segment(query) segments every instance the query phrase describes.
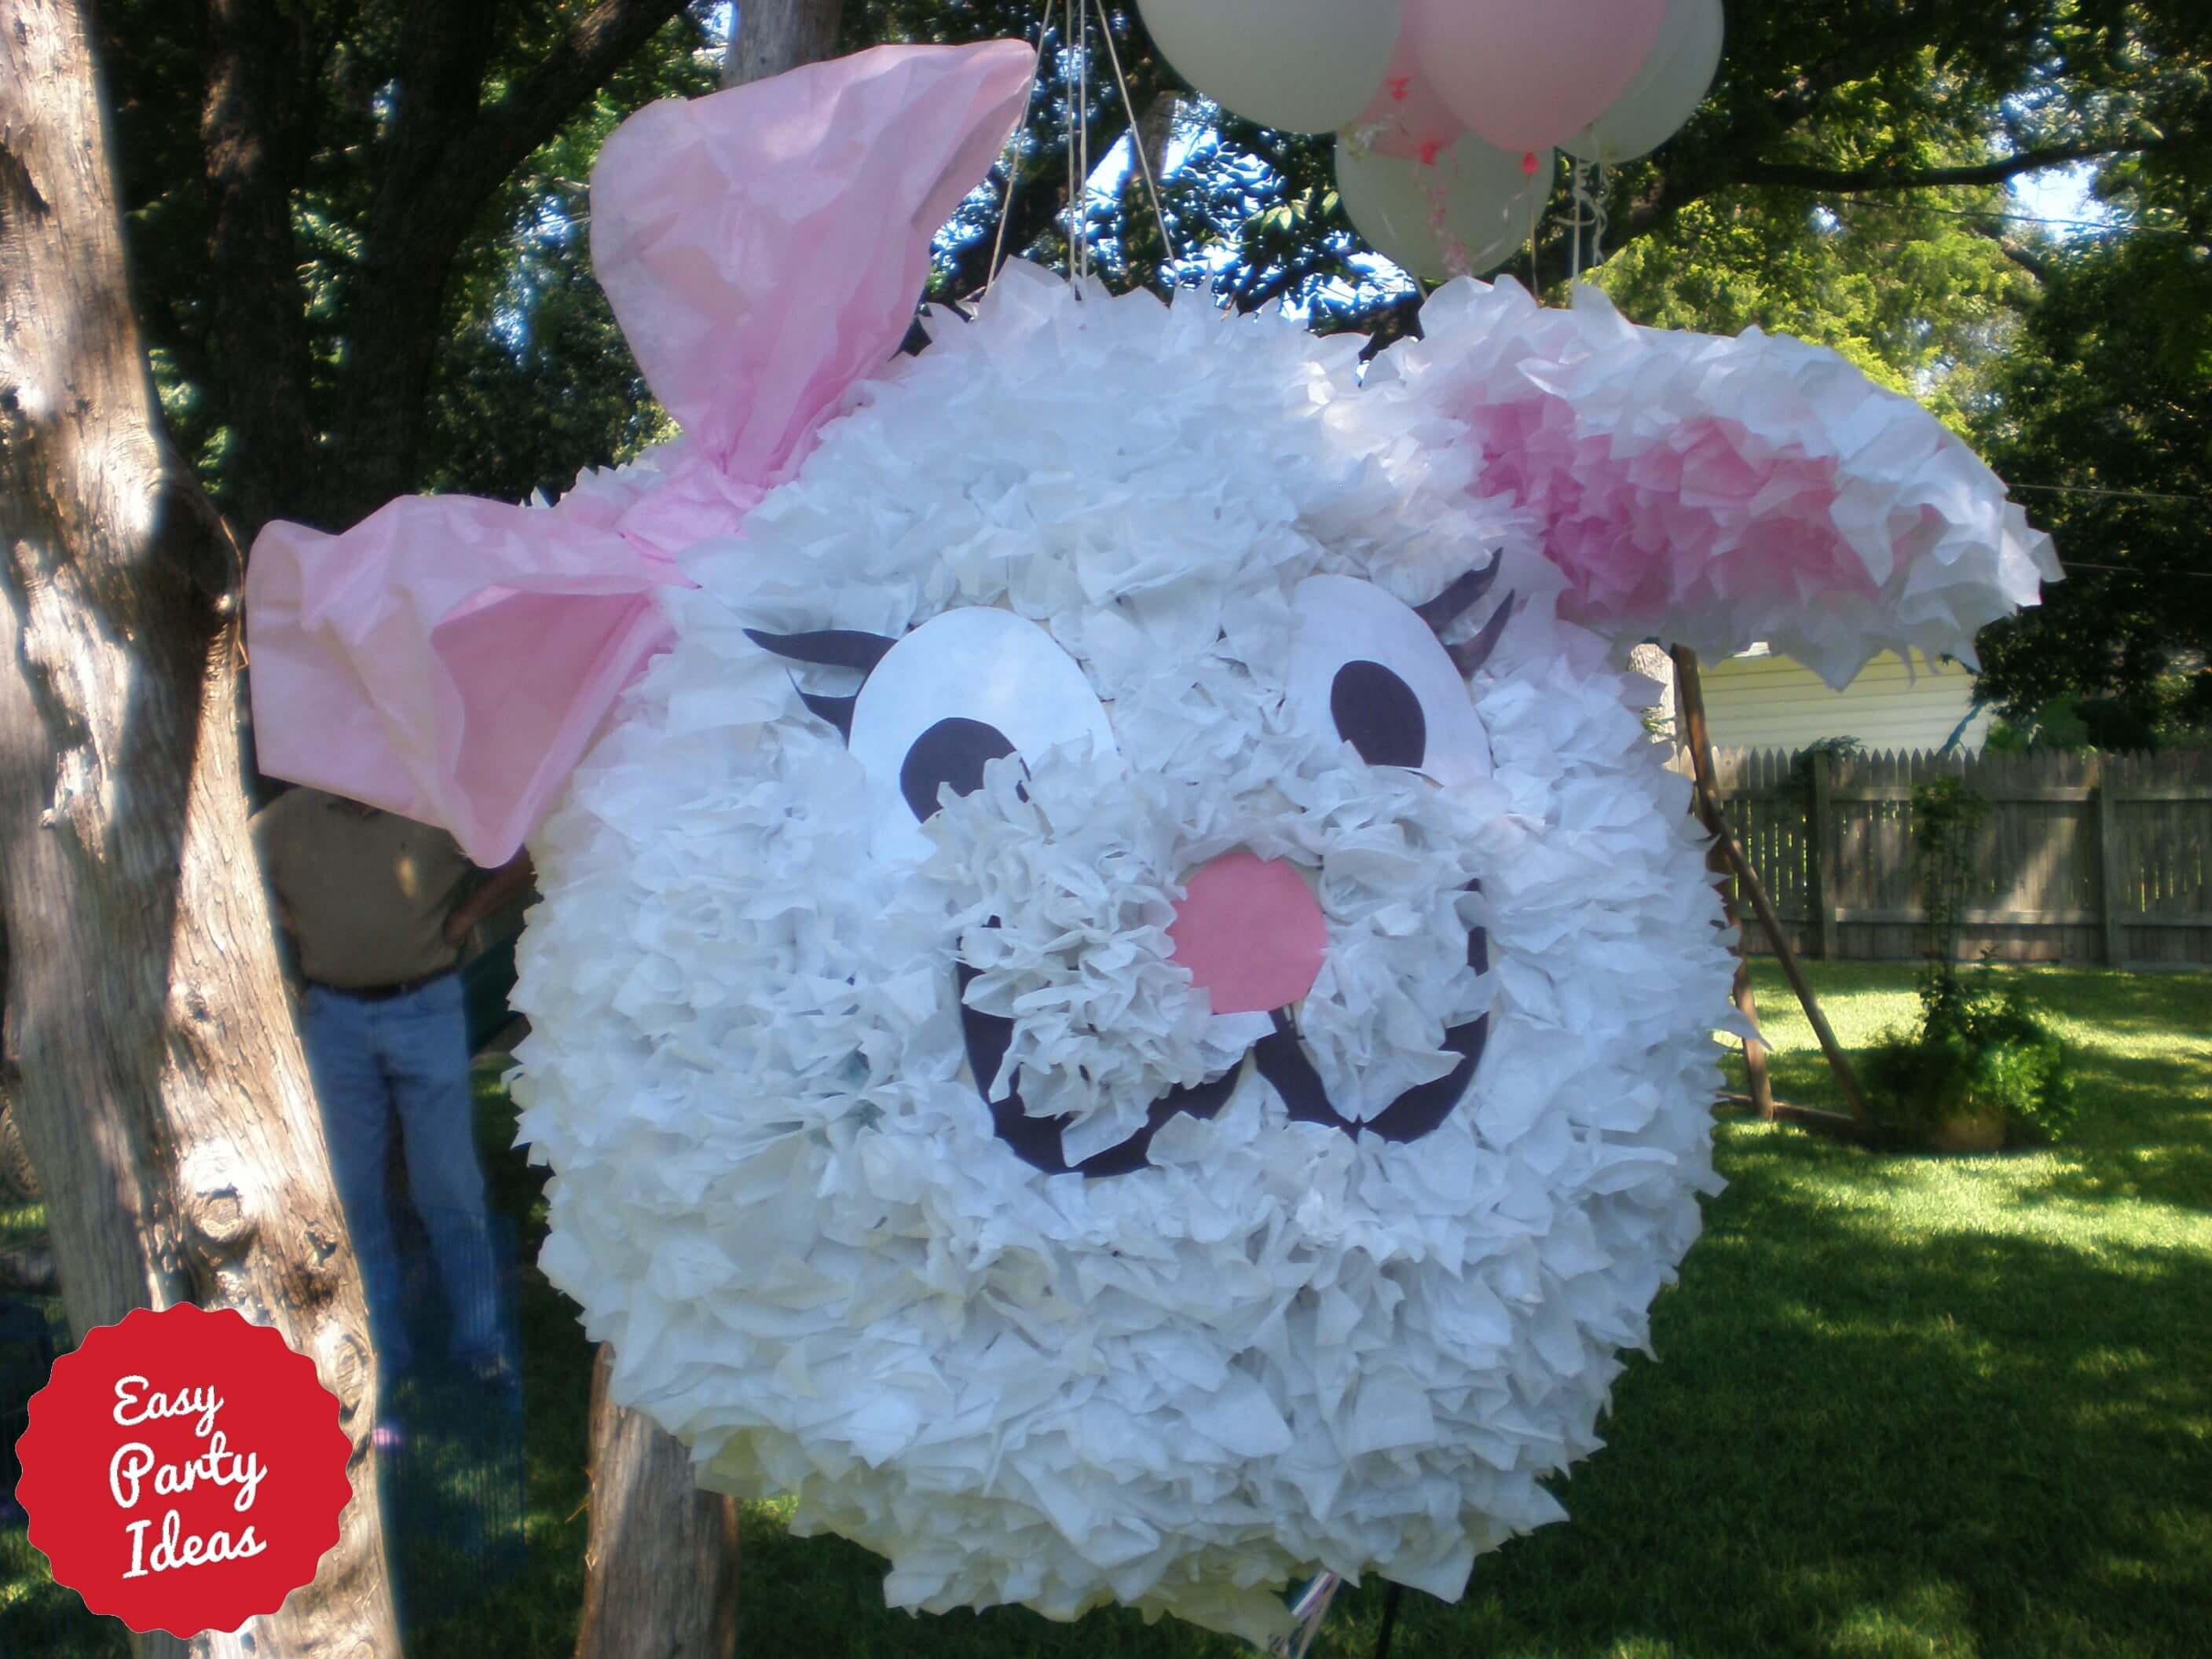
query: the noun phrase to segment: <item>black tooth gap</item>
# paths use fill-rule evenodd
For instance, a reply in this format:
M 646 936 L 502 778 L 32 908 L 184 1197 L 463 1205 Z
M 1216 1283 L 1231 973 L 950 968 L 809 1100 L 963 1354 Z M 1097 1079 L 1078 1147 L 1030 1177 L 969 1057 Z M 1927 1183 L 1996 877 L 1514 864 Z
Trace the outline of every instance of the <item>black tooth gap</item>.
M 964 992 L 980 971 L 963 962 L 956 963 L 962 1023 L 971 1072 L 994 1121 L 994 1132 L 1025 1162 L 1049 1175 L 1076 1173 L 1091 1177 L 1120 1176 L 1149 1166 L 1149 1148 L 1155 1136 L 1169 1120 L 1181 1113 L 1207 1120 L 1216 1115 L 1231 1096 L 1243 1067 L 1235 1066 L 1218 1079 L 1192 1087 L 1174 1089 L 1152 1103 L 1145 1127 L 1127 1139 L 1072 1166 L 1066 1161 L 1061 1135 L 1072 1119 L 1065 1114 L 1049 1119 L 1030 1116 L 1024 1109 L 1018 1082 L 1004 1100 L 992 1101 L 988 1093 L 1012 1040 L 1013 1021 L 973 1009 L 965 1003 Z
M 1241 1066 L 1194 1088 L 1177 1088 L 1152 1103 L 1145 1127 L 1124 1141 L 1073 1166 L 1066 1162 L 1060 1134 L 1071 1120 L 1065 1115 L 1049 1119 L 1030 1116 L 1024 1109 L 1018 1079 L 1004 1101 L 991 1101 L 989 1091 L 1012 1043 L 1013 1021 L 969 1007 L 964 992 L 981 971 L 963 962 L 956 962 L 957 990 L 969 1061 L 978 1091 L 992 1116 L 995 1133 L 1024 1161 L 1048 1174 L 1079 1173 L 1093 1178 L 1125 1175 L 1148 1167 L 1152 1140 L 1170 1118 L 1181 1112 L 1205 1120 L 1216 1116 L 1233 1092 Z M 1364 1131 L 1398 1143 L 1419 1140 L 1439 1127 L 1464 1097 L 1486 1046 L 1488 1014 L 1447 1030 L 1442 1046 L 1462 1057 L 1447 1075 L 1408 1090 L 1365 1124 L 1355 1124 L 1336 1111 L 1285 1009 L 1272 1010 L 1274 1030 L 1249 1050 L 1258 1072 L 1278 1092 L 1291 1121 L 1321 1123 L 1356 1137 Z M 1468 963 L 1479 974 L 1489 970 L 1486 932 L 1478 927 L 1468 933 Z

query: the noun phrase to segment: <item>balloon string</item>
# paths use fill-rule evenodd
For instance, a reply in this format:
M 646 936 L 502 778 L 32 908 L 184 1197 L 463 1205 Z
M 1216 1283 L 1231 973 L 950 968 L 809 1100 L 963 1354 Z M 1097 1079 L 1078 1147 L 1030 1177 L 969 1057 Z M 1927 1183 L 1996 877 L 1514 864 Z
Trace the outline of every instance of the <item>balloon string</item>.
M 1589 270 L 1593 271 L 1602 263 L 1604 236 L 1610 222 L 1605 204 L 1604 163 L 1574 161 L 1571 165 L 1571 196 L 1568 210 L 1562 221 L 1570 235 L 1572 254 L 1572 282 L 1578 283 L 1584 275 L 1583 248 L 1585 232 L 1589 241 Z
M 1006 170 L 1006 185 L 981 296 L 987 296 L 1000 269 L 1007 225 L 1019 175 L 1019 161 L 1026 118 L 1018 123 L 1000 159 Z M 1039 18 L 1037 46 L 1030 78 L 1033 87 L 1040 75 L 1048 33 L 1052 0 L 1045 0 Z
M 1091 166 L 1088 143 L 1088 7 L 1079 7 L 1079 0 L 1068 0 L 1075 46 L 1078 76 L 1076 111 L 1079 143 L 1080 187 L 1078 202 L 1081 276 L 1089 277 L 1091 254 L 1088 217 L 1088 200 Z
M 1571 290 L 1580 283 L 1582 263 L 1583 207 L 1584 200 L 1582 164 L 1577 161 L 1571 164 Z
M 1105 0 L 1096 0 L 1100 25 L 1120 94 L 1129 120 L 1131 143 L 1159 228 L 1163 246 L 1162 265 L 1170 263 L 1175 256 L 1174 246 L 1151 164 L 1145 149 L 1140 119 L 1132 100 L 1105 9 Z
M 1605 234 L 1609 227 L 1607 203 L 1607 167 L 1602 161 L 1591 162 L 1592 195 L 1592 232 L 1590 260 L 1593 269 L 1603 262 Z
M 1530 294 L 1540 302 L 1540 287 L 1538 276 L 1539 234 L 1542 209 L 1548 198 L 1548 189 L 1532 189 L 1530 193 L 1528 242 L 1530 263 Z M 1524 175 L 1533 179 L 1540 169 L 1533 151 L 1525 155 L 1523 165 Z
M 1078 300 L 1081 297 L 1079 265 L 1079 253 L 1080 207 L 1078 194 L 1077 157 L 1077 126 L 1079 111 L 1064 61 L 1059 66 L 1065 104 L 1064 141 L 1066 155 L 1066 235 L 1069 274 L 1075 285 Z M 1061 13 L 1064 56 L 1072 33 L 1073 0 L 1062 0 Z

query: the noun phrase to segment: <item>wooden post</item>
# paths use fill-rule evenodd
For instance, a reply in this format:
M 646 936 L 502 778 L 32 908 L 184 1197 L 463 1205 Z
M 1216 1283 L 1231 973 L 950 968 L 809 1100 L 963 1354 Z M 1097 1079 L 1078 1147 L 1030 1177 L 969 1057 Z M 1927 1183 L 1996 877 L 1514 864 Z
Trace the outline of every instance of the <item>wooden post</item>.
M 1717 882 L 1728 924 L 1738 931 L 1738 941 L 1732 994 L 1737 1009 L 1756 1030 L 1758 1017 L 1756 1001 L 1750 982 L 1746 936 L 1730 890 L 1732 870 L 1720 847 L 1729 841 L 1713 781 L 1713 763 L 1707 734 L 1700 688 L 1681 676 L 1680 652 L 1676 653 L 1678 732 L 1690 746 L 1697 786 L 1693 793 L 1693 809 L 1714 841 L 1708 852 L 1708 866 L 1719 878 Z M 1767 1068 L 1765 1044 L 1747 1036 L 1742 1042 L 1750 1099 L 1761 1117 L 1771 1121 L 1777 1114 Z M 1694 705 L 1685 700 L 1692 696 L 1697 697 Z
M 2095 820 L 2099 847 L 2100 889 L 2104 959 L 2108 966 L 2122 966 L 2124 956 L 2120 902 L 2123 878 L 2118 854 L 2114 781 L 2104 757 L 2092 759 L 2092 787 L 2096 804 Z
M 1822 961 L 1838 959 L 1838 853 L 1832 801 L 1834 754 L 1827 750 L 1815 750 L 1812 755 L 1812 793 L 1809 830 L 1813 854 L 1814 909 L 1817 921 L 1817 950 Z
M 1852 1116 L 1863 1120 L 1869 1118 L 1865 1100 L 1848 1058 L 1828 1023 L 1796 954 L 1789 944 L 1779 917 L 1756 873 L 1723 827 L 1719 843 L 1775 947 L 1779 964 L 1801 1002 Z
M 1765 888 L 1729 831 L 1720 811 L 1697 657 L 1693 651 L 1678 647 L 1673 649 L 1682 728 L 1689 741 L 1702 821 L 1716 837 L 1717 849 L 1736 877 L 1740 890 L 1751 903 L 1770 939 L 1778 962 L 1806 1013 L 1852 1116 L 1863 1120 L 1869 1118 L 1865 1100 L 1848 1059 L 1825 1017 Z M 1771 1094 L 1760 1108 L 1764 1115 L 1772 1116 Z M 1739 975 L 1744 971 L 1740 953 Z

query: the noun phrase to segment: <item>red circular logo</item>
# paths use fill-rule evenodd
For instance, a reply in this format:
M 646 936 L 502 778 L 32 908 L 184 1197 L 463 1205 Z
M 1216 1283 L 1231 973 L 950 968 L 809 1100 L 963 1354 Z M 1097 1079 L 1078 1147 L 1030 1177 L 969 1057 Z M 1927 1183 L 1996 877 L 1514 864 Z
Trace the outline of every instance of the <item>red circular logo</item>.
M 337 1540 L 340 1513 L 351 1496 L 349 1438 L 339 1424 L 337 1399 L 320 1384 L 313 1364 L 270 1328 L 251 1324 L 238 1311 L 180 1305 L 161 1311 L 136 1310 L 115 1325 L 98 1328 L 54 1366 L 48 1385 L 30 1401 L 28 1427 L 19 1443 L 18 1500 L 29 1516 L 29 1540 L 48 1558 L 55 1581 L 76 1590 L 93 1611 L 116 1616 L 137 1632 L 161 1629 L 184 1638 L 210 1629 L 228 1632 L 278 1607 L 290 1590 L 312 1580 L 322 1555 Z

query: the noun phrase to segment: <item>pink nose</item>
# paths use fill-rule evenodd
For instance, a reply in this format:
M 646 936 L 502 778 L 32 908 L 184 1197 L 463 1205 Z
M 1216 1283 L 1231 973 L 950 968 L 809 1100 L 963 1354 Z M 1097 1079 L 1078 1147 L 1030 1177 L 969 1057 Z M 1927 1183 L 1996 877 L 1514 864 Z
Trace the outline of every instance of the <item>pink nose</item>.
M 1267 1011 L 1296 1002 L 1308 993 L 1318 974 L 1327 947 L 1326 921 L 1296 867 L 1284 860 L 1262 860 L 1251 852 L 1239 851 L 1215 859 L 1191 874 L 1169 932 L 1175 946 L 1171 959 L 1187 968 L 1207 995 L 1215 1015 Z

